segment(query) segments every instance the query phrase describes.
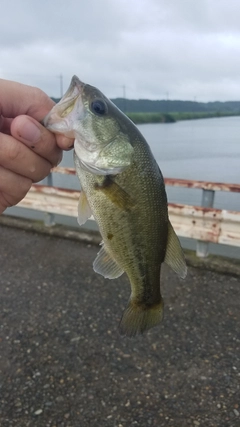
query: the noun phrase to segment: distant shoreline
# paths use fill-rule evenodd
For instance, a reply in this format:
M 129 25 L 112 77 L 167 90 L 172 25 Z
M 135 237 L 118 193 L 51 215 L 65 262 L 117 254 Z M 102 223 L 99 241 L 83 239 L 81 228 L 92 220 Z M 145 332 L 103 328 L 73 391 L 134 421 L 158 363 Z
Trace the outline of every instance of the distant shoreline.
M 173 123 L 182 120 L 189 120 L 235 116 L 240 116 L 240 101 L 214 102 L 202 103 L 193 101 L 163 100 L 156 101 L 144 99 L 142 100 L 133 100 L 122 98 L 116 98 L 111 101 L 132 120 L 135 124 L 154 123 Z M 59 102 L 61 98 L 52 98 L 55 102 Z
M 174 123 L 181 120 L 190 120 L 210 118 L 217 118 L 235 116 L 240 116 L 240 113 L 220 112 L 192 112 L 194 113 L 189 112 L 183 113 L 185 112 L 162 113 L 153 113 L 147 112 L 142 113 L 138 112 L 130 113 L 127 112 L 126 115 L 136 124 L 159 123 Z

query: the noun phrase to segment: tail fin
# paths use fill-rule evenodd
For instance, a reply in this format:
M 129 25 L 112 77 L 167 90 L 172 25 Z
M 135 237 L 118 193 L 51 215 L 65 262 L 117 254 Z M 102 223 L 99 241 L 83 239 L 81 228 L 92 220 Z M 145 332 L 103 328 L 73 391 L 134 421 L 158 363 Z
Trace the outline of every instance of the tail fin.
M 124 335 L 129 337 L 133 337 L 139 334 L 143 334 L 143 332 L 155 326 L 160 323 L 163 317 L 163 309 L 164 305 L 163 303 L 163 299 L 161 299 L 160 303 L 149 306 L 141 305 L 137 304 L 130 300 L 128 305 L 124 312 L 121 320 L 119 326 L 120 335 Z

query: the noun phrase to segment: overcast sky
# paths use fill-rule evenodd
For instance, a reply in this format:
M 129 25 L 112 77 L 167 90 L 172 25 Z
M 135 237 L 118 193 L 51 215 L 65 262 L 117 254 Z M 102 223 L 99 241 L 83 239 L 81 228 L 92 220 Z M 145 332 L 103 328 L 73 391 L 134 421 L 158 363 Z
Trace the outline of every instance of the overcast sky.
M 51 96 L 60 97 L 60 74 L 63 74 L 63 86 L 65 92 L 74 73 L 83 81 L 98 87 L 109 97 L 122 97 L 125 89 L 127 98 L 174 99 L 205 101 L 223 100 L 240 100 L 240 0 L 51 0 L 8 0 L 1 3 L 0 48 L 0 77 L 40 87 Z

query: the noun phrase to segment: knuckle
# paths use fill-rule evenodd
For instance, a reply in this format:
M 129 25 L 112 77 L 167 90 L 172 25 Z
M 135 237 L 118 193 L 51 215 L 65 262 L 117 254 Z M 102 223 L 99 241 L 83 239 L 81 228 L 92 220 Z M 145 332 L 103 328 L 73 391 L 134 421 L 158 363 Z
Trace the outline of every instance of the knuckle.
M 20 194 L 21 199 L 23 199 L 26 195 L 30 189 L 32 184 L 32 181 L 29 179 L 27 179 L 25 178 L 22 183 L 21 187 Z
M 60 149 L 56 149 L 55 151 L 54 149 L 54 153 L 53 151 L 50 159 L 50 155 L 48 161 L 50 161 L 52 166 L 54 167 L 58 165 L 61 161 L 63 156 L 62 151 Z
M 55 166 L 59 165 L 61 162 L 63 157 L 63 153 L 64 152 L 60 151 L 56 162 L 54 165 Z
M 44 106 L 48 109 L 50 110 L 54 104 L 53 102 L 45 92 L 40 89 L 36 87 L 32 87 L 31 96 L 31 105 L 27 114 L 32 115 L 33 112 L 35 116 L 36 113 L 38 113 L 39 107 L 40 106 Z
M 15 144 L 14 139 L 8 137 L 8 140 L 6 140 L 6 135 L 0 133 L 0 154 L 3 160 L 4 158 L 6 162 L 12 164 L 22 156 L 22 143 L 16 143 Z
M 16 202 L 17 203 L 24 198 L 30 189 L 32 184 L 32 180 L 29 179 L 25 177 L 21 177 L 20 179 L 19 177 L 19 184 L 17 190 L 16 192 L 15 190 L 15 195 L 14 195 L 11 197 L 15 198 L 13 197 L 15 196 Z
M 20 143 L 18 144 L 9 144 L 9 146 L 7 150 L 8 159 L 9 159 L 11 163 L 15 162 L 21 158 L 22 156 L 22 144 Z
M 42 102 L 47 101 L 45 100 L 49 98 L 48 97 L 40 88 L 36 87 L 32 87 L 32 98 L 35 99 L 36 99 L 41 102 L 42 100 Z
M 42 168 L 37 170 L 32 173 L 32 177 L 31 178 L 34 183 L 36 183 L 42 180 L 48 176 L 51 170 L 52 166 L 50 163 L 48 166 L 42 166 Z
M 18 176 L 17 182 L 15 178 L 13 181 L 14 185 L 10 188 L 2 188 L 2 190 L 0 193 L 0 212 L 2 212 L 8 207 L 14 206 L 15 205 L 19 203 L 26 195 L 31 187 L 32 183 L 33 182 L 29 179 L 21 176 Z

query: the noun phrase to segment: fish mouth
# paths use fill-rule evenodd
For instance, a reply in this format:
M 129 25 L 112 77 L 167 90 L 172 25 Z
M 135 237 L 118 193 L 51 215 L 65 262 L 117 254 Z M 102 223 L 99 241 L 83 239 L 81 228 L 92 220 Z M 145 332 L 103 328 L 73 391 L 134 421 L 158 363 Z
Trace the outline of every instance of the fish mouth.
M 63 133 L 67 136 L 74 137 L 73 128 L 74 122 L 78 119 L 80 119 L 84 112 L 84 108 L 82 100 L 82 96 L 85 84 L 76 76 L 74 75 L 71 80 L 70 86 L 64 95 L 61 99 L 44 118 L 43 121 L 44 126 L 49 130 L 55 133 Z
M 80 95 L 82 95 L 85 84 L 75 75 L 74 75 L 71 80 L 70 85 L 68 89 L 58 104 L 58 105 L 64 103 L 69 102 L 67 101 L 75 99 Z

